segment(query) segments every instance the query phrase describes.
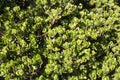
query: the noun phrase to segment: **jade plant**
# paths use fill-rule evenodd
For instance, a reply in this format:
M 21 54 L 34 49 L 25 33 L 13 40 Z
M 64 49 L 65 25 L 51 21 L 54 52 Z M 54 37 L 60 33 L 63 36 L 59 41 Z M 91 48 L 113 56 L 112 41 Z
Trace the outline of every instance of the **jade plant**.
M 0 80 L 119 80 L 120 78 L 120 18 L 120 6 L 118 0 L 4 0 L 0 0 Z

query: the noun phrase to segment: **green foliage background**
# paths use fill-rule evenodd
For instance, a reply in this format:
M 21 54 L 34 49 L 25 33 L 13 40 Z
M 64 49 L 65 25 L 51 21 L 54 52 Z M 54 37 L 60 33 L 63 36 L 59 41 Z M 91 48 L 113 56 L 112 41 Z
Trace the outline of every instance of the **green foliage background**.
M 0 0 L 0 80 L 11 80 L 9 79 L 18 80 L 120 80 L 120 11 L 119 0 L 62 0 Z

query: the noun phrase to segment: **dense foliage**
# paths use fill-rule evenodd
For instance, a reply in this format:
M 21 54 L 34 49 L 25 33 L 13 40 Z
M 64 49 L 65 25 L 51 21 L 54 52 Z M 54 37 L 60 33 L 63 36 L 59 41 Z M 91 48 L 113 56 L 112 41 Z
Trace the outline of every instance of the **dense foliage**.
M 0 80 L 11 80 L 9 79 L 16 80 L 120 80 L 120 18 L 120 11 L 119 0 L 61 0 L 0 0 Z

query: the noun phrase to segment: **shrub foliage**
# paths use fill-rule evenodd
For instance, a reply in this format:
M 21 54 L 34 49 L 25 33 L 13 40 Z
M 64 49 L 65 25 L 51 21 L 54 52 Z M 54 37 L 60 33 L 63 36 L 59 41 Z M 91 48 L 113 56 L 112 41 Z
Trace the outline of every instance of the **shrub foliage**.
M 11 80 L 9 79 L 17 80 L 111 80 L 109 79 L 116 80 L 120 80 L 120 18 L 120 12 L 119 1 L 111 0 L 4 0 L 0 0 L 0 80 Z

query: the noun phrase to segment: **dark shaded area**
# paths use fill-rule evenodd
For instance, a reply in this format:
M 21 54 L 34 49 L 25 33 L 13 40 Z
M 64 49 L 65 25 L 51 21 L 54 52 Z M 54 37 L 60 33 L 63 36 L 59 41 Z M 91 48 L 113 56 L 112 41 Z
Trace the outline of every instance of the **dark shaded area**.
M 115 0 L 116 4 L 120 6 L 120 0 Z
M 2 78 L 0 75 L 0 80 L 5 80 L 3 76 Z
M 89 10 L 95 8 L 95 5 L 91 5 L 89 4 L 90 0 L 74 0 L 75 5 L 79 5 L 81 3 L 83 5 L 83 9 L 88 9 Z
M 7 7 L 13 8 L 13 7 L 17 5 L 18 7 L 19 5 L 21 9 L 27 9 L 27 7 L 31 5 L 34 6 L 35 6 L 35 0 L 0 0 L 0 14 L 4 13 L 4 8 Z
M 43 48 L 44 46 L 45 41 L 44 38 L 45 37 L 43 32 L 42 31 L 42 27 L 40 27 L 35 31 L 36 37 L 36 41 L 39 46 L 39 47 Z
M 116 40 L 115 40 L 117 37 L 116 30 L 112 29 L 111 30 L 104 32 L 95 39 L 94 39 L 90 36 L 86 37 L 86 40 L 92 43 L 98 42 L 102 42 L 101 43 L 106 45 L 107 44 L 111 41 L 115 42 L 116 44 Z M 106 35 L 109 35 L 109 37 L 106 37 Z
M 21 9 L 28 9 L 26 8 L 30 5 L 35 5 L 35 0 L 17 0 L 16 3 L 16 4 L 20 6 Z

